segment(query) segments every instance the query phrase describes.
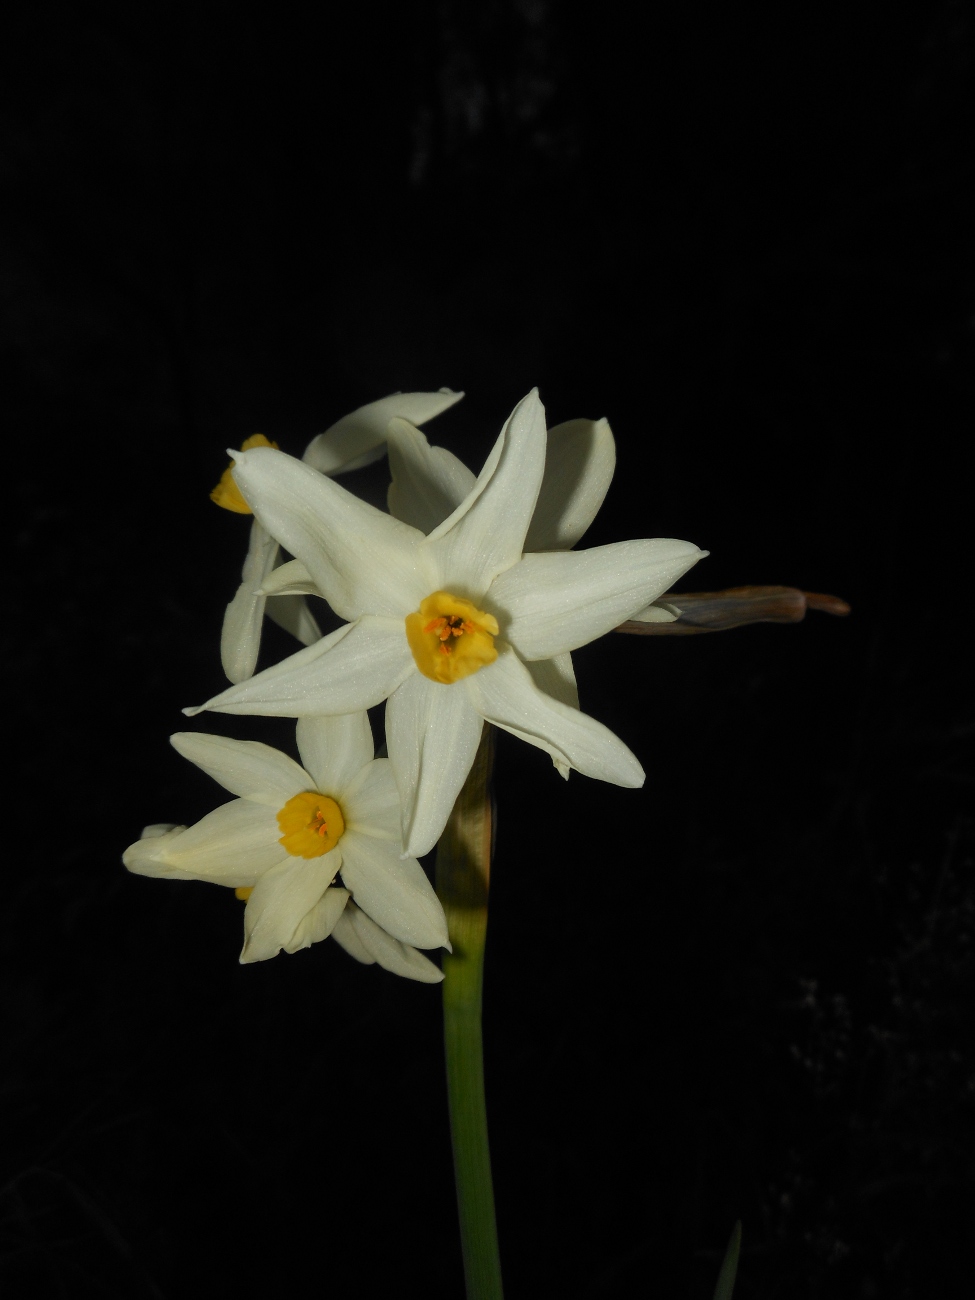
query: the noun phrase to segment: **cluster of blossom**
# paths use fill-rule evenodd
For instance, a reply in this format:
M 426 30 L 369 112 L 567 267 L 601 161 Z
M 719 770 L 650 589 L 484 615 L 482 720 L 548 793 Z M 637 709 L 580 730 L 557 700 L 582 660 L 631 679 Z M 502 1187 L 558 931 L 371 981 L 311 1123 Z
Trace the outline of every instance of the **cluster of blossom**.
M 299 461 L 258 435 L 237 452 L 213 496 L 218 505 L 254 516 L 241 584 L 224 618 L 220 657 L 231 686 L 188 713 L 219 712 L 296 718 L 300 763 L 268 745 L 200 733 L 176 733 L 172 745 L 237 797 L 191 826 L 151 825 L 123 856 L 128 869 L 141 875 L 214 881 L 245 898 L 243 963 L 296 951 L 331 935 L 355 958 L 421 981 L 437 982 L 442 973 L 420 950 L 449 946 L 443 909 L 418 859 L 435 846 L 472 764 L 485 720 L 546 751 L 563 777 L 572 770 L 628 788 L 643 785 L 644 769 L 618 737 L 580 709 L 570 652 L 632 618 L 671 620 L 674 611 L 654 602 L 706 552 L 674 538 L 630 541 L 573 551 L 606 496 L 615 466 L 615 444 L 607 421 L 575 420 L 547 429 L 537 391 L 518 402 L 478 476 L 443 447 L 432 446 L 418 427 L 453 405 L 463 394 L 445 391 L 393 395 L 359 409 L 314 439 Z M 389 456 L 388 514 L 369 505 L 336 482 L 334 476 L 377 460 Z M 255 674 L 265 614 L 292 633 L 305 648 Z M 376 758 L 367 710 L 385 702 L 386 758 Z M 307 598 L 325 600 L 345 623 L 323 637 Z

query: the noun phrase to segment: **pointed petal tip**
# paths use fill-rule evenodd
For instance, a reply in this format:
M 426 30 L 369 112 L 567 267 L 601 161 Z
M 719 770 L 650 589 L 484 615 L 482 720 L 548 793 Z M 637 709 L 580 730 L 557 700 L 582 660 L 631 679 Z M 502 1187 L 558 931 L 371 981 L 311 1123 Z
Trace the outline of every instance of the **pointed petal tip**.
M 202 705 L 203 706 L 198 706 L 184 707 L 181 711 L 186 717 L 194 717 L 205 710 L 206 706 Z

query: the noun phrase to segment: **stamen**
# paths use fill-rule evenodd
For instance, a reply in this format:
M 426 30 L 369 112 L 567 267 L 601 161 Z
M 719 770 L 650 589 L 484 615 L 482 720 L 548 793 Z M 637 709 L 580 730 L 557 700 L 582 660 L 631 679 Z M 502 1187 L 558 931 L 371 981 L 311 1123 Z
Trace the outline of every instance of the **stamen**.
M 424 633 L 435 633 L 441 642 L 448 642 L 451 636 L 459 637 L 465 633 L 471 633 L 475 631 L 475 625 L 469 620 L 462 620 L 459 615 L 452 615 L 438 617 L 427 624 L 423 629 Z M 441 645 L 441 653 L 450 653 L 449 645 Z

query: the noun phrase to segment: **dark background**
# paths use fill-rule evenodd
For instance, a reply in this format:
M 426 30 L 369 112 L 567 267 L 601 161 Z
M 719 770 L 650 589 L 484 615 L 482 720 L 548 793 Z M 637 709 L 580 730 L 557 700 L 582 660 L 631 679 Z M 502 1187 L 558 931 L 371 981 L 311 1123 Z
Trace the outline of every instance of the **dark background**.
M 586 544 L 644 535 L 683 536 L 711 550 L 684 589 L 774 581 L 845 596 L 854 615 L 677 640 L 608 637 L 575 656 L 584 707 L 620 733 L 649 772 L 642 793 L 556 777 L 545 755 L 502 736 L 497 775 L 499 822 L 486 993 L 487 1078 L 507 1294 L 709 1298 L 731 1224 L 745 1222 L 739 1300 L 946 1297 L 969 1259 L 973 1156 L 971 639 L 967 637 L 973 310 L 973 26 L 966 6 L 794 8 L 567 6 L 545 0 L 333 5 L 301 23 L 286 11 L 35 5 L 3 41 L 0 232 L 7 531 L 5 669 L 9 806 L 0 929 L 6 950 L 0 1275 L 11 1297 L 320 1294 L 460 1296 L 437 990 L 356 965 L 333 944 L 241 969 L 240 907 L 225 890 L 129 877 L 119 855 L 147 821 L 198 819 L 221 793 L 166 745 L 186 706 L 219 690 L 218 626 L 235 584 L 247 527 L 206 500 L 231 446 L 258 429 L 293 451 L 351 408 L 398 389 L 465 388 L 466 400 L 429 430 L 477 466 L 512 405 L 537 383 L 551 420 L 608 415 L 617 437 L 620 471 Z M 205 717 L 196 726 L 288 744 L 290 723 Z M 266 662 L 291 650 L 284 635 L 269 636 Z M 353 486 L 379 492 L 382 466 Z

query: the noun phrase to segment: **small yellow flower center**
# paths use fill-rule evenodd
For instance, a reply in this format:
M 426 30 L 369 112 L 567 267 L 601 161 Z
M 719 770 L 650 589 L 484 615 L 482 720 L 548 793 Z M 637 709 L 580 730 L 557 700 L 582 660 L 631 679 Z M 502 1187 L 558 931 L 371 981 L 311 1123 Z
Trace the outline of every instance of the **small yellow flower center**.
M 236 887 L 234 892 L 237 899 L 241 901 L 246 901 L 250 896 L 253 891 L 253 887 Z
M 253 513 L 233 479 L 231 471 L 236 461 L 232 460 L 224 472 L 219 482 L 210 495 L 211 500 L 220 507 L 240 514 L 249 514 Z M 256 434 L 247 438 L 242 445 L 241 450 L 246 451 L 256 447 L 278 448 L 278 444 L 269 440 L 262 434 Z
M 495 661 L 498 655 L 493 638 L 499 634 L 498 623 L 492 615 L 478 610 L 470 601 L 439 590 L 423 600 L 418 611 L 407 616 L 405 621 L 407 639 L 419 671 L 428 678 L 442 684 L 453 684 Z
M 345 823 L 340 807 L 334 799 L 315 792 L 304 792 L 292 797 L 277 814 L 277 821 L 283 834 L 279 841 L 289 854 L 308 859 L 324 855 L 335 847 L 345 830 Z

